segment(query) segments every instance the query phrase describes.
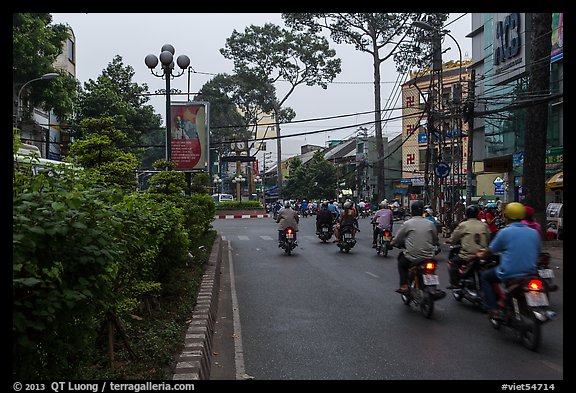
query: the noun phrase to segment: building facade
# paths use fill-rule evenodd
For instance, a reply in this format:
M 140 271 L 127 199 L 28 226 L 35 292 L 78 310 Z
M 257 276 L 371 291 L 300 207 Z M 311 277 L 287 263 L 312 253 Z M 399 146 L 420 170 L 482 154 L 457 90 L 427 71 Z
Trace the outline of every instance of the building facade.
M 530 64 L 540 60 L 531 58 L 530 49 L 532 30 L 532 13 L 474 13 L 472 17 L 472 32 L 467 36 L 472 38 L 472 64 L 469 68 L 475 73 L 474 92 L 475 99 L 473 137 L 473 154 L 476 194 L 487 201 L 494 200 L 497 196 L 505 202 L 516 201 L 523 201 L 522 183 L 526 125 L 530 120 L 530 107 L 521 107 L 511 110 L 499 110 L 502 108 L 527 101 Z M 563 170 L 563 100 L 561 96 L 549 102 L 547 140 L 546 173 L 547 179 Z M 550 82 L 551 94 L 563 93 L 563 13 L 554 13 L 552 20 L 552 51 L 550 61 Z M 562 187 L 555 187 L 546 193 L 546 202 L 562 201 Z

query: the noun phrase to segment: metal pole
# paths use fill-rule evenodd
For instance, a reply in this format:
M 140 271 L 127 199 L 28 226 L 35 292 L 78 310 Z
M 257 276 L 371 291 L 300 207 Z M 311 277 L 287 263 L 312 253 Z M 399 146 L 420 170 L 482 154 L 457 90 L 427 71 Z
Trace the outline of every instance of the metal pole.
M 169 161 L 171 160 L 171 114 L 170 99 L 171 101 L 170 92 L 170 81 L 171 71 L 167 66 L 164 70 L 166 81 L 166 160 Z

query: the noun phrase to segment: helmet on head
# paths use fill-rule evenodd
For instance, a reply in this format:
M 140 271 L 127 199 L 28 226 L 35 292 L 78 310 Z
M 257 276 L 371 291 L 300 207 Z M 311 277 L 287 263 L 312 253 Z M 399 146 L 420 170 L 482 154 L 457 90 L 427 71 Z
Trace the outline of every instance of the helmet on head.
M 345 202 L 343 206 L 345 210 L 346 209 L 350 209 L 352 206 L 351 202 L 347 201 L 348 202 Z
M 504 210 L 504 214 L 508 219 L 513 220 L 520 220 L 524 219 L 526 212 L 525 206 L 518 202 L 512 202 L 507 204 Z
M 384 199 L 384 200 L 380 202 L 379 207 L 382 208 L 388 208 L 388 203 L 386 199 Z
M 328 207 L 329 202 L 325 200 L 325 201 L 322 202 L 322 206 L 324 207 Z
M 289 208 L 291 205 L 290 201 L 285 201 L 284 203 L 284 207 Z
M 477 218 L 478 214 L 479 214 L 480 210 L 479 206 L 476 204 L 472 204 L 468 206 L 467 206 L 465 210 L 466 217 L 469 218 Z
M 526 205 L 525 206 L 525 219 L 532 219 L 534 215 L 534 208 L 530 206 Z
M 421 200 L 417 200 L 412 203 L 410 208 L 411 210 L 411 215 L 414 216 L 422 216 L 424 208 L 424 202 Z

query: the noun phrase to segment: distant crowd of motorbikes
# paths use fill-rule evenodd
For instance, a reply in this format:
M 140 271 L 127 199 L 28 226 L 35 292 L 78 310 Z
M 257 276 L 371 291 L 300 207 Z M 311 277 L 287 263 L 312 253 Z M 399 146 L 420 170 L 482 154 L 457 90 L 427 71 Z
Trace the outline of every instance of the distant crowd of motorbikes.
M 494 329 L 499 329 L 504 326 L 516 331 L 523 345 L 532 350 L 536 350 L 541 342 L 541 327 L 544 323 L 555 319 L 556 315 L 549 305 L 549 293 L 557 290 L 558 286 L 554 281 L 554 272 L 550 265 L 550 254 L 541 253 L 538 263 L 538 274 L 519 278 L 497 286 L 497 290 L 503 311 L 503 318 L 489 320 Z M 435 301 L 443 299 L 447 293 L 439 288 L 440 282 L 436 271 L 438 262 L 436 258 L 429 258 L 409 268 L 409 291 L 401 294 L 403 304 L 416 306 L 426 318 L 432 318 Z M 484 310 L 483 294 L 480 278 L 483 271 L 498 264 L 499 260 L 498 254 L 486 260 L 475 257 L 455 269 L 457 276 L 457 288 L 451 288 L 452 296 L 457 302 L 466 301 L 480 310 Z M 356 244 L 355 232 L 359 229 L 356 222 L 356 227 L 344 226 L 340 231 L 340 237 L 334 241 L 342 253 L 349 253 Z M 377 255 L 388 256 L 388 252 L 393 249 L 393 238 L 392 228 L 386 228 L 379 231 L 375 248 Z M 297 245 L 295 238 L 295 228 L 285 228 L 280 246 L 289 256 Z M 337 213 L 334 213 L 334 218 L 331 223 L 320 224 L 317 235 L 321 242 L 328 243 L 334 235 Z M 461 245 L 451 243 L 448 258 L 448 269 L 451 270 Z M 393 212 L 393 221 L 406 219 L 408 215 L 402 207 L 394 207 Z M 299 209 L 300 216 L 305 217 L 318 214 L 318 207 L 311 204 L 309 208 Z M 357 218 L 369 218 L 372 214 L 370 207 L 358 209 Z M 272 210 L 275 219 L 278 212 Z M 377 223 L 372 221 L 373 229 Z M 436 255 L 441 251 L 439 246 Z M 503 222 L 499 225 L 504 226 Z

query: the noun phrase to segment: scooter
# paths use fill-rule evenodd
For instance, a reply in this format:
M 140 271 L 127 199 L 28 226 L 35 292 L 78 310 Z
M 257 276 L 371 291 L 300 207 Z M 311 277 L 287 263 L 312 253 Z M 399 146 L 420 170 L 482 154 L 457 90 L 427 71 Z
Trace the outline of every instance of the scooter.
M 436 273 L 437 260 L 433 258 L 425 259 L 410 267 L 408 271 L 409 283 L 409 290 L 405 293 L 401 293 L 402 301 L 407 305 L 413 304 L 420 309 L 421 313 L 427 318 L 431 318 L 433 314 L 435 301 L 445 298 L 446 292 L 437 288 L 439 284 L 439 279 Z
M 490 260 L 486 261 L 478 258 L 473 258 L 468 261 L 463 263 L 457 270 L 459 279 L 460 288 L 455 288 L 451 289 L 454 299 L 459 302 L 466 300 L 479 309 L 484 309 L 484 300 L 480 277 L 483 271 L 496 260 L 497 256 L 492 256 Z M 448 268 L 449 272 L 453 269 L 458 254 L 461 248 L 461 244 L 451 245 L 448 260 Z
M 509 280 L 502 286 L 504 289 L 504 303 L 503 314 L 499 317 L 490 317 L 490 324 L 497 330 L 504 326 L 517 332 L 523 345 L 530 350 L 535 351 L 539 348 L 542 338 L 542 324 L 556 319 L 556 313 L 550 309 L 548 297 L 547 288 L 538 275 L 529 275 Z
M 340 239 L 337 245 L 340 249 L 340 251 L 348 253 L 354 247 L 356 243 L 353 233 L 353 226 L 346 225 L 340 229 Z
M 280 246 L 284 251 L 287 255 L 291 255 L 293 249 L 297 246 L 296 239 L 295 229 L 291 227 L 289 227 L 284 230 L 283 235 L 282 241 L 280 244 Z
M 379 233 L 377 242 L 376 247 L 377 254 L 379 255 L 381 254 L 386 257 L 388 256 L 388 251 L 392 249 L 393 248 L 391 244 L 392 240 L 392 232 L 387 228 L 385 229 Z
M 322 242 L 326 243 L 332 237 L 333 233 L 333 226 L 330 224 L 321 224 L 320 230 L 320 234 L 318 234 L 319 239 L 323 241 Z

